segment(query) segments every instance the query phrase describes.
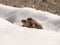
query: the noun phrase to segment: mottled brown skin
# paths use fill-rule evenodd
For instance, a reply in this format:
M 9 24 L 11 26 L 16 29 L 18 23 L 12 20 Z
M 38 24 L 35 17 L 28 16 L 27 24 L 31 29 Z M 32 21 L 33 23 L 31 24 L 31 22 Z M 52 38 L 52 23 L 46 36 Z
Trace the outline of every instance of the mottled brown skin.
M 42 25 L 37 22 L 33 19 L 31 18 L 27 18 L 27 20 L 22 20 L 23 26 L 22 24 L 23 27 L 34 28 L 39 29 L 43 29 Z
M 23 23 L 22 27 L 30 27 L 30 25 L 28 21 L 27 20 L 23 21 L 25 20 L 20 21 Z
M 42 25 L 38 23 L 38 22 L 31 18 L 30 23 L 31 21 L 32 27 L 31 25 L 32 28 L 43 29 Z
M 42 25 L 37 23 L 36 23 L 32 25 L 33 28 L 42 29 L 43 29 Z

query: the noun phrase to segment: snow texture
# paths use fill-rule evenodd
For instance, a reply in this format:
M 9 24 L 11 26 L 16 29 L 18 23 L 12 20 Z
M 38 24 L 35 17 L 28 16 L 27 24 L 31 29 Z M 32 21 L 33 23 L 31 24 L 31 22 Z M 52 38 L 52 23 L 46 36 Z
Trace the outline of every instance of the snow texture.
M 40 11 L 42 10 L 37 10 L 30 8 L 26 7 L 22 8 L 18 8 L 7 6 L 0 4 L 0 27 L 1 25 L 0 30 L 0 45 L 60 45 L 60 16 L 52 14 L 48 12 Z M 28 19 L 26 18 L 30 17 L 34 18 L 37 22 L 41 23 L 44 29 L 37 29 L 31 28 L 21 27 L 21 23 L 22 25 L 21 20 L 24 19 Z

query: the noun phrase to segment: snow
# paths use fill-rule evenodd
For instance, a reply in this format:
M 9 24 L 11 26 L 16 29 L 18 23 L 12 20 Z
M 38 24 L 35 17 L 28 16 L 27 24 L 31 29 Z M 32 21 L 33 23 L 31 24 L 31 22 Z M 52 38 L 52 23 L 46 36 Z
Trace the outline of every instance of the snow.
M 16 24 L 20 26 L 21 26 L 22 23 L 21 22 L 22 19 L 26 19 L 26 18 L 30 17 L 34 18 L 37 22 L 40 22 L 43 26 L 43 28 L 49 30 L 60 31 L 60 15 L 59 17 L 56 13 L 56 15 L 54 14 L 48 13 L 50 12 L 45 12 L 43 11 L 30 8 L 26 7 L 20 8 L 18 8 L 7 6 L 0 4 L 0 15 L 1 13 L 0 17 L 5 19 L 11 22 L 12 23 Z
M 50 31 L 46 30 L 42 30 L 38 29 L 40 30 L 34 29 L 32 29 L 20 27 L 16 25 L 12 24 L 9 22 L 1 18 L 0 19 L 0 27 L 1 25 L 0 30 L 0 45 L 60 45 L 60 32 Z
M 40 11 L 42 10 L 37 10 L 30 8 L 26 7 L 22 8 L 18 8 L 7 6 L 0 4 L 0 27 L 1 25 L 0 30 L 0 45 L 60 45 L 60 16 L 52 14 L 48 12 Z M 27 18 L 30 17 L 34 18 L 37 22 L 41 23 L 44 29 L 37 29 L 31 28 L 21 27 L 21 21 L 20 23 L 21 19 L 26 19 Z

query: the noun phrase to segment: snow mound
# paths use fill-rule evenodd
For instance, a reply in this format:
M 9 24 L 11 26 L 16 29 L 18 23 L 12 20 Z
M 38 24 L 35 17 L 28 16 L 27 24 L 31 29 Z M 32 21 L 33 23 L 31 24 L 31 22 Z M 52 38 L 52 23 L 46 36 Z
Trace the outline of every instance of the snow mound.
M 60 32 L 51 31 L 50 29 L 50 31 L 46 30 L 42 30 L 38 29 L 40 30 L 36 29 L 33 29 L 20 27 L 9 22 L 1 18 L 0 19 L 0 27 L 1 25 L 0 30 L 0 45 L 60 45 Z
M 22 23 L 21 22 L 22 19 L 27 19 L 25 18 L 32 17 L 33 18 L 38 22 L 42 24 L 43 28 L 49 30 L 60 31 L 60 16 L 54 14 L 48 13 L 50 12 L 46 12 L 39 10 L 34 10 L 36 9 L 26 7 L 22 8 L 18 8 L 7 6 L 0 4 L 0 17 L 5 19 L 11 22 L 12 23 L 16 24 L 20 26 L 21 26 Z
M 50 13 L 38 10 L 37 10 L 30 8 L 27 7 L 23 8 L 18 8 L 7 6 L 0 4 L 0 45 L 60 45 L 60 31 L 59 33 L 60 27 L 60 16 L 55 15 Z M 37 22 L 41 23 L 44 28 L 45 29 L 36 29 L 32 28 L 31 30 L 31 28 L 21 27 L 21 20 L 24 19 L 29 18 L 27 17 L 31 17 L 34 18 Z M 51 31 L 54 30 L 56 31 Z M 59 32 L 56 32 L 57 31 Z

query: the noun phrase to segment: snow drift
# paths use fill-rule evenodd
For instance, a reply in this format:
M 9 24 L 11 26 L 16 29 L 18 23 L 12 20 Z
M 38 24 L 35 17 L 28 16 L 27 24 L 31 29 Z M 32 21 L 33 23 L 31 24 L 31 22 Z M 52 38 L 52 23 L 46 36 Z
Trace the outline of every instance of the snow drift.
M 0 45 L 60 45 L 60 31 L 59 33 L 60 29 L 60 16 L 56 15 L 46 12 L 38 10 L 37 10 L 30 8 L 26 7 L 22 8 L 18 8 L 7 6 L 0 4 Z M 24 19 L 29 18 L 27 17 L 31 17 L 34 18 L 37 22 L 41 23 L 44 29 L 36 29 L 32 28 L 32 29 L 24 27 L 21 27 L 21 23 L 22 25 L 21 20 Z M 59 32 L 56 32 L 57 31 Z
M 0 27 L 1 25 L 0 30 L 0 45 L 60 45 L 60 32 L 56 32 L 51 30 L 51 31 L 46 30 L 42 30 L 32 29 L 27 28 L 23 27 L 25 28 L 21 27 L 20 27 L 9 22 L 1 18 L 0 19 Z
M 21 26 L 21 20 L 23 19 L 27 19 L 25 18 L 31 17 L 35 19 L 37 21 L 41 23 L 44 29 L 52 30 L 59 31 L 60 31 L 60 16 L 56 15 L 46 12 L 38 10 L 37 10 L 30 8 L 27 7 L 23 8 L 18 8 L 7 6 L 0 4 L 0 17 L 1 17 L 11 22 L 12 23 L 14 23 Z

